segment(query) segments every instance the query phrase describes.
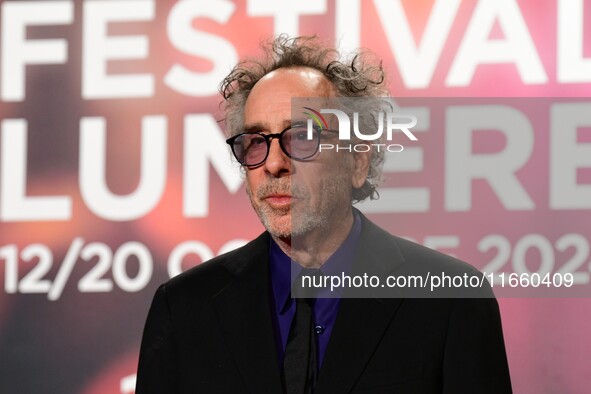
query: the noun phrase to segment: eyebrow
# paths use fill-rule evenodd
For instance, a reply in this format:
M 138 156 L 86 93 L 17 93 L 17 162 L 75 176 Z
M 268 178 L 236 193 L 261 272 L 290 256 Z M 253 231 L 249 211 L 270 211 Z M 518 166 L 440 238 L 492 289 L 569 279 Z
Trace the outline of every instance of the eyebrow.
M 265 128 L 263 124 L 259 123 L 255 123 L 253 124 L 244 126 L 244 132 L 257 132 L 265 130 Z
M 294 125 L 306 125 L 307 123 L 307 119 L 303 118 L 299 118 L 299 119 L 292 120 L 291 124 Z
M 270 131 L 268 125 L 267 125 L 263 123 L 260 123 L 256 122 L 258 123 L 249 124 L 244 126 L 244 132 L 268 132 Z M 282 124 L 282 129 L 288 128 L 293 124 L 291 120 L 284 120 Z M 296 122 L 297 125 L 301 122 Z

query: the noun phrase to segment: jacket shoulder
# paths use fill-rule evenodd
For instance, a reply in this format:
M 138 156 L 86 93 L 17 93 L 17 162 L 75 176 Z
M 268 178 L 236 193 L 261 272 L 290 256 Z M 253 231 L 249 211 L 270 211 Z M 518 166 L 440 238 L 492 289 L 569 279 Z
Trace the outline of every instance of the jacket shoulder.
M 269 235 L 265 232 L 254 240 L 241 247 L 223 254 L 215 257 L 188 270 L 168 280 L 164 285 L 167 295 L 171 298 L 184 297 L 210 297 L 215 295 L 229 285 L 237 275 L 244 271 L 249 269 L 252 264 L 264 257 L 268 253 Z
M 370 221 L 364 217 L 362 233 L 362 237 L 364 256 L 372 256 L 366 258 L 364 263 L 374 262 L 374 265 L 379 264 L 383 267 L 382 272 L 387 275 L 398 277 L 407 285 L 385 290 L 387 295 L 392 296 L 401 292 L 410 297 L 429 298 L 433 297 L 466 298 L 493 298 L 494 294 L 488 282 L 481 272 L 473 266 L 452 256 L 447 255 L 414 242 L 391 234 Z
M 399 247 L 407 263 L 417 265 L 421 265 L 428 269 L 431 269 L 452 274 L 461 274 L 465 273 L 472 274 L 477 274 L 481 272 L 472 265 L 457 258 L 429 248 L 409 240 L 396 236 L 392 236 Z
M 363 230 L 362 228 L 362 238 L 370 247 L 371 251 L 379 255 L 383 258 L 395 259 L 403 263 L 409 269 L 430 269 L 458 274 L 469 273 L 476 274 L 480 272 L 471 265 L 452 256 L 447 255 L 414 242 L 391 234 L 362 215 Z

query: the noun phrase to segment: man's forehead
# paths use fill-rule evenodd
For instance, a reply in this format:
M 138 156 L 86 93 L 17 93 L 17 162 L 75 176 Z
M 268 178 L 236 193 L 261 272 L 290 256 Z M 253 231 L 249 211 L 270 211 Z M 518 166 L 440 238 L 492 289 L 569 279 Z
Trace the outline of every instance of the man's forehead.
M 294 96 L 325 96 L 332 95 L 334 90 L 332 84 L 321 71 L 309 67 L 297 66 L 277 69 L 270 72 L 261 78 L 253 87 L 251 94 L 256 96 L 257 91 L 262 90 L 267 90 L 272 89 L 273 91 L 284 88 L 292 92 Z
M 275 80 L 281 78 L 301 78 L 309 80 L 312 82 L 320 83 L 322 81 L 326 81 L 326 78 L 323 73 L 316 69 L 310 67 L 304 66 L 294 66 L 292 67 L 283 67 L 272 71 L 268 73 L 260 79 L 260 81 Z
M 290 67 L 275 70 L 264 76 L 253 88 L 246 102 L 245 111 L 244 127 L 264 123 L 267 128 L 280 120 L 287 122 L 302 117 L 303 108 L 295 109 L 291 105 L 294 98 L 298 98 L 317 97 L 326 97 L 333 96 L 332 84 L 320 71 L 307 67 Z M 290 116 L 291 108 L 298 114 L 294 119 Z

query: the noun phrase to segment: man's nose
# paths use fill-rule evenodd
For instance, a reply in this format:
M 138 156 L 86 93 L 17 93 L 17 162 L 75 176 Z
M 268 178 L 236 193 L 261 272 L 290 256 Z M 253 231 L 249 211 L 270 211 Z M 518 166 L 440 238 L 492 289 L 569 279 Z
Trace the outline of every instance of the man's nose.
M 279 139 L 273 138 L 270 143 L 268 156 L 265 162 L 265 170 L 272 175 L 276 176 L 280 176 L 292 173 L 291 172 L 291 159 L 283 151 L 280 146 Z

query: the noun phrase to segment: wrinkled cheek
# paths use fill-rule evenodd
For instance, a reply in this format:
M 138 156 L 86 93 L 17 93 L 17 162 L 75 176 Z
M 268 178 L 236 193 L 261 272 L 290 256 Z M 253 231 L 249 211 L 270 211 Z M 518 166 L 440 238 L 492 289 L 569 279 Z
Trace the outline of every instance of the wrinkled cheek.
M 246 191 L 251 205 L 257 214 L 259 217 L 260 215 L 260 211 L 259 204 L 254 198 L 248 185 L 247 186 Z

